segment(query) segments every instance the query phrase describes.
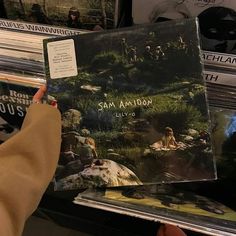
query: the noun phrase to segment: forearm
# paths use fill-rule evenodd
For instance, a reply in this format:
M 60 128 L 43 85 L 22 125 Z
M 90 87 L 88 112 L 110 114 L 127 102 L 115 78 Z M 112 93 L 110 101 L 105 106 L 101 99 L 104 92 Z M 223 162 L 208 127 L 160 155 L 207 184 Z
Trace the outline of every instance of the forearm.
M 54 174 L 59 156 L 61 139 L 61 118 L 58 110 L 47 105 L 35 104 L 29 108 L 20 132 L 4 143 L 0 147 L 0 219 L 2 222 L 2 218 L 11 225 L 8 227 L 13 227 L 13 232 L 12 236 L 16 236 L 21 234 L 26 219 L 36 208 L 42 196 Z M 3 228 L 7 230 L 7 225 Z M 2 223 L 0 227 L 3 227 Z

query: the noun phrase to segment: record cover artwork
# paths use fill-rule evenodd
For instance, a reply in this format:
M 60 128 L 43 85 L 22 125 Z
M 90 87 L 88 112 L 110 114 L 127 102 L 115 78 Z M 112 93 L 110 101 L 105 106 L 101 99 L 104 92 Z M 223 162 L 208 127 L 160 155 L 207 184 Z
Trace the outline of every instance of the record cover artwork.
M 236 0 L 149 0 L 145 1 L 141 0 L 132 0 L 132 15 L 134 24 L 137 24 L 151 22 L 160 22 L 173 19 L 183 19 L 196 16 L 199 18 L 202 44 L 202 48 L 205 50 L 214 51 L 224 53 L 236 54 Z
M 132 27 L 120 30 L 51 39 L 44 40 L 45 61 L 49 96 L 58 101 L 58 106 L 62 113 L 62 144 L 58 170 L 55 177 L 56 189 L 62 190 L 92 186 L 107 186 L 138 185 L 150 183 L 189 181 L 215 179 L 216 176 L 209 132 L 209 120 L 206 100 L 196 19 L 189 19 L 185 21 L 170 22 Z
M 38 87 L 25 84 L 25 85 L 16 84 L 7 82 L 6 80 L 2 80 L 0 74 L 0 143 L 2 143 L 17 133 L 21 127 L 24 118 L 26 113 L 27 108 L 32 102 L 32 98 L 38 89 Z
M 119 0 L 69 0 L 65 1 L 61 0 L 50 0 L 46 1 L 40 0 L 35 1 L 31 0 L 18 1 L 16 0 L 4 0 L 4 5 L 6 12 L 7 18 L 13 20 L 23 20 L 29 22 L 61 26 L 72 28 L 83 29 L 96 30 L 107 29 L 116 27 L 118 21 L 119 13 Z

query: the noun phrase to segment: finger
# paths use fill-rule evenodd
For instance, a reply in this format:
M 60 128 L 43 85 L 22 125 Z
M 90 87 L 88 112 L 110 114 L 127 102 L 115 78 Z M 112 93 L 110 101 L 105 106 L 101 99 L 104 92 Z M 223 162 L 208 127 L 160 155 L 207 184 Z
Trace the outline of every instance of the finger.
M 33 101 L 36 102 L 40 102 L 46 91 L 46 85 L 42 85 L 38 90 L 33 97 Z

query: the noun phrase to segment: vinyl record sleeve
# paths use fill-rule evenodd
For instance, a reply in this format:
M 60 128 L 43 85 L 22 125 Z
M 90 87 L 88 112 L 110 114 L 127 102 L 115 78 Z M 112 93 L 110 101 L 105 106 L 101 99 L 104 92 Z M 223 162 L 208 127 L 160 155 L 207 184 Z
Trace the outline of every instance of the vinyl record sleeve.
M 107 186 L 138 185 L 151 183 L 193 181 L 215 179 L 216 173 L 209 132 L 209 122 L 208 109 L 206 101 L 198 33 L 197 19 L 184 20 L 132 27 L 123 29 L 77 36 L 48 39 L 44 39 L 45 65 L 48 82 L 48 94 L 58 102 L 58 106 L 62 113 L 62 142 L 61 153 L 58 170 L 55 179 L 55 189 L 62 190 L 95 186 Z
M 0 143 L 4 142 L 9 138 L 16 134 L 20 129 L 28 107 L 32 102 L 33 95 L 36 93 L 40 85 L 44 83 L 44 80 L 30 77 L 22 77 L 11 74 L 7 74 L 0 71 Z
M 132 0 L 132 15 L 134 24 L 138 24 L 152 22 L 159 22 L 174 19 L 183 19 L 191 17 L 199 17 L 201 35 L 202 47 L 204 50 L 213 51 L 224 53 L 235 54 L 236 50 L 236 2 L 235 0 L 149 0 L 145 1 L 141 0 Z
M 97 30 L 114 28 L 117 26 L 120 16 L 120 0 L 103 0 L 99 1 L 95 0 L 69 0 L 65 1 L 61 0 L 36 1 L 28 0 L 21 1 L 13 0 L 4 0 L 4 5 L 8 19 L 15 20 L 19 20 L 27 22 L 37 23 L 79 29 Z
M 235 225 L 236 219 L 236 212 L 220 203 L 213 200 L 182 189 L 177 185 L 170 184 L 172 185 L 164 184 L 166 185 L 153 185 L 138 187 L 129 187 L 101 189 L 90 189 L 83 192 L 78 195 L 73 202 L 76 204 L 83 205 L 131 216 L 153 221 L 157 221 L 161 223 L 176 225 L 179 227 L 208 235 L 220 235 L 231 236 L 236 233 L 236 229 Z

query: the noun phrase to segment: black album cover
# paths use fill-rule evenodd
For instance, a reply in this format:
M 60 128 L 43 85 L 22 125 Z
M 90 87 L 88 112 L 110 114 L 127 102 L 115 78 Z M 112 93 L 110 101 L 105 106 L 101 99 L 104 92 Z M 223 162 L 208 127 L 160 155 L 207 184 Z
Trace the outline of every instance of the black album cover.
M 24 119 L 27 109 L 32 102 L 33 95 L 35 94 L 40 86 L 38 82 L 30 82 L 30 81 L 23 83 L 23 78 L 20 78 L 17 83 L 15 80 L 17 76 L 0 73 L 0 143 L 2 143 L 17 133 L 20 129 Z M 13 81 L 14 78 L 14 83 Z
M 184 20 L 139 26 L 105 32 L 58 38 L 44 40 L 44 52 L 49 96 L 53 99 L 57 100 L 59 109 L 62 113 L 62 139 L 61 154 L 55 178 L 55 189 L 63 190 L 96 186 L 107 186 L 138 185 L 150 183 L 191 181 L 215 179 L 216 175 L 209 131 L 209 120 L 206 100 L 198 33 L 197 19 Z

